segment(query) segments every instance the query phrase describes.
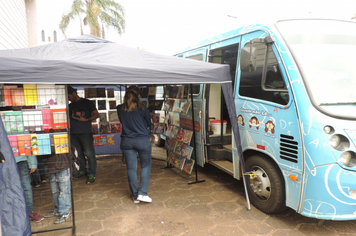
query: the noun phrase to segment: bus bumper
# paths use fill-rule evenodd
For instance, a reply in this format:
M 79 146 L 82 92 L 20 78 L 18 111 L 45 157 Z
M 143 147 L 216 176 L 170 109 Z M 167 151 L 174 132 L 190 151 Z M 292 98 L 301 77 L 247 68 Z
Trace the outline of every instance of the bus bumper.
M 328 220 L 356 220 L 356 172 L 347 170 L 342 168 L 337 164 L 329 164 L 331 165 L 317 166 L 310 170 L 305 181 L 305 192 L 301 207 L 299 212 L 303 215 L 309 217 Z

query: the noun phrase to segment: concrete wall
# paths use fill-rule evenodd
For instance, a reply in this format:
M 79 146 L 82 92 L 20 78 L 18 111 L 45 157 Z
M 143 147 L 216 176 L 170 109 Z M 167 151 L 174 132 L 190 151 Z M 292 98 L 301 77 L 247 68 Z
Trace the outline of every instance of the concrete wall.
M 0 3 L 0 49 L 8 49 L 25 48 L 29 46 L 28 41 L 27 19 L 26 16 L 26 7 L 25 0 L 1 0 Z

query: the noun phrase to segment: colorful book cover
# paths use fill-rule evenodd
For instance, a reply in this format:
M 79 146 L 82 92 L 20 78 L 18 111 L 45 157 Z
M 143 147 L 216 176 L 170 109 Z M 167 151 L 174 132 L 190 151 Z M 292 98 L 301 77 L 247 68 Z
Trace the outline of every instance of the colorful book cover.
M 5 106 L 5 102 L 4 89 L 4 84 L 0 84 L 0 106 Z
M 108 142 L 107 137 L 107 135 L 100 135 L 101 141 L 101 145 L 103 146 L 107 145 L 107 140 Z
M 179 112 L 180 104 L 180 100 L 178 99 L 176 99 L 173 106 L 172 111 L 175 112 Z
M 114 111 L 108 111 L 109 121 L 112 122 L 119 121 L 119 118 L 116 110 Z
M 173 152 L 179 155 L 182 155 L 183 151 L 185 148 L 186 144 L 177 141 Z
M 97 97 L 100 98 L 106 98 L 106 89 L 104 88 L 97 88 Z
M 68 135 L 66 134 L 57 134 L 53 135 L 53 137 L 55 150 L 55 154 L 68 153 Z
M 24 128 L 22 112 L 20 111 L 6 111 L 4 112 L 5 122 L 5 128 L 7 133 L 13 133 L 24 132 Z
M 98 134 L 99 133 L 98 130 L 99 132 L 98 125 L 99 124 L 93 123 L 92 123 L 92 133 L 94 134 Z
M 194 131 L 188 130 L 184 130 L 184 135 L 182 143 L 183 142 L 187 144 L 190 144 L 192 138 L 193 132 Z
M 54 105 L 57 103 L 57 99 L 56 95 L 57 93 L 55 84 L 37 84 L 37 93 L 39 105 Z
M 51 109 L 51 111 L 53 122 L 53 129 L 66 129 L 67 127 L 67 117 L 66 108 L 57 108 L 55 109 Z
M 168 111 L 170 104 L 170 102 L 168 101 L 164 101 L 164 102 L 162 107 L 163 111 Z
M 189 174 L 191 174 L 194 167 L 195 160 L 191 159 L 190 160 L 186 159 L 183 167 L 183 171 Z
M 11 89 L 12 103 L 13 106 L 23 106 L 27 105 L 25 103 L 24 91 L 23 88 L 17 87 L 19 88 L 15 88 Z
M 156 134 L 163 134 L 164 132 L 165 124 L 163 123 L 156 123 L 155 122 L 154 127 L 153 133 Z
M 114 98 L 114 89 L 112 88 L 108 88 L 107 91 L 107 98 Z
M 173 111 L 174 103 L 175 105 L 175 100 L 168 100 L 168 110 L 166 111 Z
M 46 155 L 51 154 L 51 149 L 50 134 L 37 134 L 38 139 L 39 155 Z
M 15 135 L 11 135 L 13 136 L 8 136 L 8 137 L 10 144 L 11 147 L 13 152 L 14 156 L 19 156 L 19 150 L 17 136 Z
M 99 133 L 102 134 L 106 134 L 111 133 L 110 126 L 109 127 L 109 122 L 99 122 Z
M 185 133 L 183 128 L 178 128 L 177 135 L 176 136 L 176 140 L 180 142 L 183 142 L 184 134 Z
M 18 144 L 19 150 L 19 155 L 22 156 L 26 156 L 31 155 L 31 135 L 29 134 L 25 134 L 27 135 L 17 135 Z
M 115 145 L 115 135 L 107 135 L 107 145 Z
M 49 108 L 44 108 L 46 109 L 42 109 L 42 114 L 43 128 L 45 132 L 47 132 L 51 129 L 53 129 L 53 118 L 51 113 L 51 109 Z
M 175 126 L 178 126 L 179 128 L 180 124 L 180 113 L 174 112 L 173 111 L 170 115 L 171 124 Z
M 116 102 L 114 99 L 113 101 L 109 101 L 109 109 L 116 109 L 116 105 L 117 107 Z
M 171 125 L 173 126 L 171 130 L 171 132 L 169 138 L 174 139 L 176 139 L 177 134 L 179 127 L 178 127 Z
M 65 85 L 55 85 L 56 91 L 57 103 L 55 104 L 60 105 L 65 105 L 67 104 L 66 99 Z
M 31 143 L 32 151 L 32 155 L 39 155 L 39 149 L 38 136 L 35 134 L 31 134 Z
M 105 113 L 99 113 L 100 117 L 99 115 L 99 122 L 107 122 L 107 114 Z
M 110 122 L 110 125 L 111 133 L 122 133 L 122 126 L 120 122 Z
M 170 142 L 169 149 L 167 149 L 173 153 L 174 153 L 174 151 L 177 141 L 175 139 L 171 139 L 171 144 Z
M 106 110 L 106 100 L 98 100 L 98 110 Z
M 179 168 L 180 168 L 180 163 L 182 158 L 181 156 L 177 154 L 173 154 L 173 163 L 172 163 L 174 167 Z
M 186 159 L 182 156 L 179 156 L 179 166 L 176 168 L 180 168 L 178 169 L 182 170 Z
M 4 85 L 4 92 L 5 106 L 12 106 L 13 104 L 12 102 L 11 89 L 13 89 L 17 88 L 17 85 Z
M 30 110 L 22 110 L 23 116 L 24 131 L 40 131 L 44 130 L 43 125 L 43 119 L 42 110 L 28 109 Z
M 166 137 L 170 137 L 172 129 L 173 129 L 173 126 L 172 125 L 168 125 L 167 129 L 166 130 L 165 135 Z
M 93 135 L 94 140 L 93 143 L 94 141 L 94 146 L 100 146 L 101 144 L 101 139 L 99 135 L 95 135 L 94 137 Z
M 96 98 L 97 96 L 97 89 L 95 88 L 88 88 L 88 98 Z
M 37 93 L 37 85 L 35 84 L 24 84 L 23 87 L 24 91 L 25 101 L 26 106 L 39 105 L 39 103 Z
M 185 145 L 185 147 L 182 153 L 182 156 L 187 159 L 189 160 L 191 157 L 193 151 L 193 147 L 189 146 L 190 145 Z
M 179 111 L 180 113 L 187 114 L 189 110 L 191 103 L 190 101 L 186 100 L 181 100 Z
M 158 123 L 160 119 L 160 114 L 158 113 L 154 113 L 152 116 L 152 123 Z

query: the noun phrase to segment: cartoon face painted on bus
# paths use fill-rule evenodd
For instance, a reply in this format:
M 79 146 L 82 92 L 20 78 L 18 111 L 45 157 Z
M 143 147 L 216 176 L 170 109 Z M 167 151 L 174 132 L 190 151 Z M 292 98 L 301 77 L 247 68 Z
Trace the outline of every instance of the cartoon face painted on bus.
M 256 127 L 257 131 L 259 128 L 259 121 L 256 117 L 252 117 L 250 120 L 249 125 L 250 129 L 252 127 Z
M 271 120 L 269 121 L 265 124 L 265 132 L 266 132 L 270 131 L 273 135 L 275 131 L 275 129 L 274 131 L 275 125 Z
M 238 124 L 242 124 L 240 125 L 244 126 L 244 119 L 242 115 L 240 115 L 237 117 L 238 123 Z

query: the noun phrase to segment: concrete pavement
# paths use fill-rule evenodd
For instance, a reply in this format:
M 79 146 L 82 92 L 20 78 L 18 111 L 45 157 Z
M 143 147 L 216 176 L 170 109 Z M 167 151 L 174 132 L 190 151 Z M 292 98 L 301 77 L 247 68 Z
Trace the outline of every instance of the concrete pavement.
M 199 236 L 226 235 L 266 235 L 270 236 L 333 235 L 337 236 L 356 235 L 356 221 L 325 221 L 304 217 L 290 210 L 274 215 L 267 215 L 252 207 L 251 211 L 246 211 L 246 200 L 242 182 L 235 180 L 229 175 L 211 166 L 198 169 L 198 180 L 205 180 L 205 182 L 193 184 L 187 184 L 196 180 L 195 172 L 189 175 L 175 168 L 161 169 L 167 165 L 161 160 L 165 158 L 165 150 L 160 148 L 154 148 L 153 155 L 152 171 L 150 181 L 149 196 L 153 199 L 153 203 L 143 203 L 135 204 L 131 201 L 126 172 L 126 167 L 122 162 L 121 157 L 105 159 L 98 159 L 97 176 L 96 182 L 91 185 L 85 184 L 85 179 L 78 179 L 73 181 L 74 206 L 75 214 L 76 236 L 137 236 L 141 235 L 168 236 L 195 235 Z M 47 185 L 34 190 L 38 199 L 41 195 L 41 201 L 35 200 L 35 210 L 42 214 L 48 213 L 53 207 L 50 191 Z M 53 224 L 54 218 L 49 218 L 40 223 L 31 223 L 33 231 L 40 231 L 44 229 L 53 229 L 57 227 L 71 227 L 71 221 L 58 225 Z M 37 235 L 71 235 L 72 229 L 49 232 Z

